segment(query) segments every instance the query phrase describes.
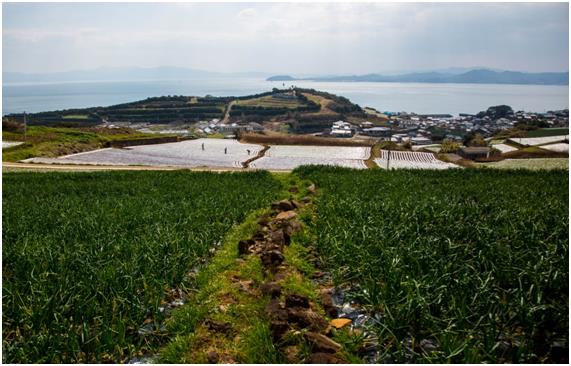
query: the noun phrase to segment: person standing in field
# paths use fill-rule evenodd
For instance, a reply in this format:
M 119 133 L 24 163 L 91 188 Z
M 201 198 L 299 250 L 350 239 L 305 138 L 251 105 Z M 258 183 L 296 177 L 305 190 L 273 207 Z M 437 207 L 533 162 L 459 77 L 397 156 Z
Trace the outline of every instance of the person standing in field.
M 201 148 L 202 146 L 202 151 L 206 150 L 205 149 L 204 144 L 203 142 L 202 144 Z
M 250 150 L 249 149 L 246 150 L 247 152 L 248 157 L 250 154 Z
M 224 152 L 226 155 L 227 153 L 227 147 L 225 147 Z

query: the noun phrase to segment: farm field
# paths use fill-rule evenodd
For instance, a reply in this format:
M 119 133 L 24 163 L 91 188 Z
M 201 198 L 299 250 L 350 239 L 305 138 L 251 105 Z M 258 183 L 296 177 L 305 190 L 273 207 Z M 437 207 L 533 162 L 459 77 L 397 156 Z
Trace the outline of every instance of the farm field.
M 389 166 L 389 169 L 436 169 L 440 170 L 454 168 L 458 168 L 459 166 L 441 161 L 435 158 L 434 154 L 421 152 L 395 151 L 390 151 L 390 162 L 388 161 L 389 157 L 389 152 L 386 150 L 381 150 L 381 154 L 380 158 L 374 159 L 375 163 L 382 169 L 386 169 L 388 162 Z
M 114 143 L 121 141 L 131 141 L 140 140 L 143 144 L 145 140 L 158 138 L 156 134 L 148 134 L 139 132 L 129 128 L 123 128 L 113 129 L 92 127 L 88 128 L 79 128 L 35 126 L 28 126 L 26 137 L 22 131 L 15 132 L 6 130 L 2 131 L 2 137 L 3 141 L 21 142 L 18 146 L 6 150 L 2 152 L 2 160 L 7 161 L 14 162 L 34 157 L 41 157 L 52 158 L 64 155 L 94 150 L 103 147 L 107 144 Z
M 152 145 L 143 145 L 120 149 L 104 149 L 61 157 L 56 159 L 34 158 L 24 162 L 75 164 L 129 165 L 148 165 L 194 167 L 206 166 L 213 167 L 227 167 L 242 168 L 242 162 L 256 156 L 261 149 L 261 145 L 240 143 L 235 140 L 219 139 L 199 139 Z M 201 149 L 204 143 L 204 150 Z M 247 153 L 248 148 L 251 154 Z
M 502 144 L 493 144 L 492 147 L 500 151 L 502 152 L 500 153 L 505 153 L 518 150 L 518 149 L 512 146 L 506 144 L 500 143 Z
M 268 108 L 290 108 L 294 109 L 305 105 L 297 99 L 285 99 L 275 98 L 270 95 L 266 96 L 257 98 L 241 100 L 236 100 L 236 105 L 250 106 L 254 106 Z
M 442 144 L 433 144 L 429 145 L 414 145 L 412 146 L 412 150 L 415 151 L 421 150 L 423 149 L 428 150 L 434 153 L 439 153 L 441 149 Z
M 272 145 L 262 158 L 256 160 L 251 163 L 249 167 L 261 169 L 279 169 L 290 170 L 302 165 L 325 165 L 340 166 L 359 169 L 367 169 L 364 160 L 370 156 L 370 147 L 327 146 L 308 146 L 286 145 Z
M 303 178 L 313 181 L 319 189 L 315 222 L 312 229 L 317 236 L 317 245 L 327 270 L 332 273 L 334 283 L 372 315 L 365 328 L 375 335 L 380 349 L 377 362 L 451 363 L 554 362 L 568 363 L 568 286 L 569 184 L 567 171 L 544 172 L 455 169 L 444 171 L 390 171 L 375 170 L 357 171 L 338 168 L 304 167 L 294 171 Z
M 569 152 L 569 144 L 567 143 L 555 143 L 557 144 L 542 145 L 541 148 L 544 149 L 557 152 Z
M 520 169 L 539 170 L 562 169 L 569 169 L 569 159 L 561 158 L 534 158 L 532 159 L 507 159 L 497 162 L 479 163 L 475 163 L 475 166 L 480 167 L 485 167 L 499 169 Z
M 82 114 L 80 115 L 68 115 L 62 116 L 62 119 L 89 119 L 89 115 Z
M 139 351 L 151 348 L 164 337 L 162 325 L 164 301 L 179 289 L 190 291 L 194 286 L 188 271 L 201 265 L 232 226 L 242 221 L 251 211 L 268 205 L 280 191 L 282 185 L 266 172 L 232 173 L 194 173 L 178 171 L 144 172 L 57 173 L 4 173 L 2 213 L 3 363 L 22 363 L 122 362 Z
M 545 129 L 540 129 L 529 131 L 527 133 L 527 137 L 539 137 L 552 136 L 569 135 L 569 128 L 543 128 Z
M 508 139 L 518 144 L 532 146 L 537 146 L 557 142 L 561 142 L 565 140 L 569 140 L 569 135 L 561 135 L 557 136 L 536 137 L 522 138 L 514 138 Z
M 2 141 L 2 149 L 4 149 L 20 145 L 24 143 L 25 142 L 11 141 Z

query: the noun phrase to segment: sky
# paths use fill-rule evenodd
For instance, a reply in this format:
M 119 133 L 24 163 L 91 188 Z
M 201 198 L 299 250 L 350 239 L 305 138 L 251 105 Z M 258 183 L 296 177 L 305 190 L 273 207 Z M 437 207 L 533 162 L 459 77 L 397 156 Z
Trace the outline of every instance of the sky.
M 241 72 L 252 71 L 298 75 L 309 74 L 356 74 L 444 69 L 450 67 L 470 67 L 477 66 L 531 72 L 554 71 L 569 71 L 569 11 L 567 3 L 315 3 L 82 3 L 2 3 L 2 52 L 3 71 L 35 73 L 44 73 L 112 67 L 143 67 L 174 66 L 221 72 Z

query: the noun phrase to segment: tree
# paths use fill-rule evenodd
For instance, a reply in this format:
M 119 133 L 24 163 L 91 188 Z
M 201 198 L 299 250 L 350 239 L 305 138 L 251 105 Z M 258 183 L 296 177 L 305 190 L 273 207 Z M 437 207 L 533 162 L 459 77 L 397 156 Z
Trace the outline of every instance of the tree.
M 443 153 L 456 153 L 460 148 L 460 144 L 457 142 L 449 139 L 445 139 L 442 143 L 440 152 Z
M 479 146 L 483 147 L 487 146 L 487 142 L 486 142 L 481 134 L 477 133 L 476 134 L 472 136 L 472 138 L 468 141 L 466 145 L 468 146 L 472 146 L 476 147 Z
M 504 105 L 497 105 L 499 106 L 494 106 L 490 107 L 484 112 L 480 112 L 476 115 L 478 118 L 482 118 L 486 116 L 490 117 L 493 120 L 510 116 L 514 114 L 513 110 L 510 106 Z

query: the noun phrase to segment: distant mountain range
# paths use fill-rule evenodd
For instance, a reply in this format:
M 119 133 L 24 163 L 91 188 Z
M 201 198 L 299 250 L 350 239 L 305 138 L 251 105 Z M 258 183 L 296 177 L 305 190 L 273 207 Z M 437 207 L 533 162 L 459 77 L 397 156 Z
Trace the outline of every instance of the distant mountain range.
M 260 72 L 233 72 L 223 73 L 180 67 L 163 66 L 150 68 L 132 67 L 105 67 L 96 69 L 49 73 L 34 73 L 2 72 L 3 83 L 47 83 L 93 81 L 136 81 L 159 80 L 178 80 L 208 78 L 235 78 L 246 77 L 265 78 L 269 81 L 288 81 L 303 80 L 333 82 L 406 82 L 429 83 L 463 83 L 486 84 L 523 84 L 546 85 L 568 85 L 569 79 L 569 72 L 528 73 L 484 68 L 451 68 L 424 72 L 395 73 L 356 75 L 312 75 L 308 74 L 295 77 L 283 74 L 274 76 L 270 73 Z
M 50 73 L 33 73 L 3 72 L 3 83 L 23 83 L 46 82 L 67 82 L 90 81 L 134 81 L 157 80 L 174 80 L 216 77 L 268 77 L 271 73 L 251 72 L 223 73 L 180 67 L 162 66 L 162 67 L 145 68 L 137 67 L 107 67 L 89 70 L 84 70 Z
M 428 83 L 457 83 L 480 84 L 520 84 L 543 85 L 569 85 L 569 72 L 563 72 L 528 73 L 511 71 L 499 71 L 487 69 L 474 69 L 462 73 L 430 72 L 411 73 L 396 75 L 368 74 L 364 75 L 310 77 L 306 78 L 296 78 L 289 75 L 278 75 L 267 78 L 268 81 L 287 81 L 304 80 L 326 82 L 405 82 Z

